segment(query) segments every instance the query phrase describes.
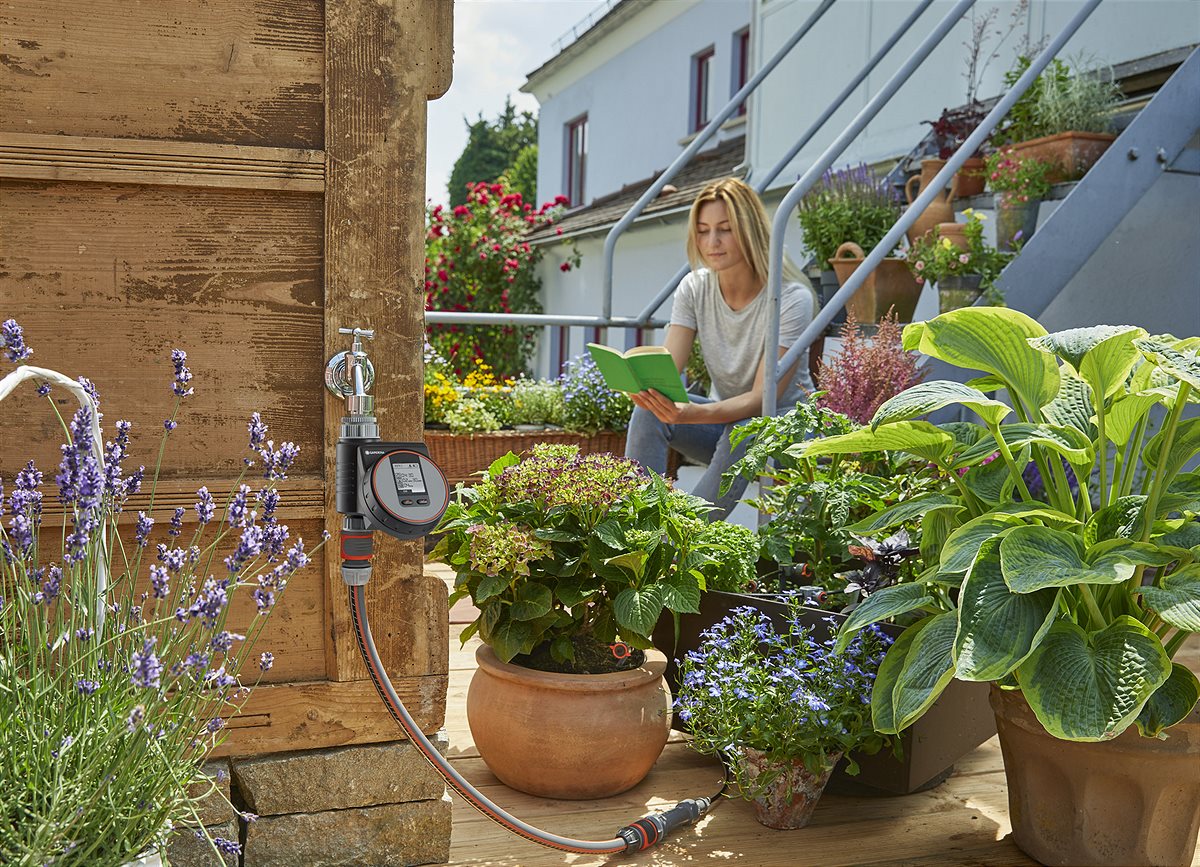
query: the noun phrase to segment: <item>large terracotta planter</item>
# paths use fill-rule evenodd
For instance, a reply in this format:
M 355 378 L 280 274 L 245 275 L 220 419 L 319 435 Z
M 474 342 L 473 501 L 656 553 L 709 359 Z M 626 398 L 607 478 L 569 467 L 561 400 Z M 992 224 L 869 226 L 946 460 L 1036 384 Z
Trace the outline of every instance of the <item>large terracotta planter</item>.
M 955 176 L 955 184 L 954 189 L 956 198 L 968 198 L 982 194 L 985 188 L 986 178 L 986 161 L 980 157 L 972 157 L 967 159 Z
M 1030 856 L 1046 865 L 1191 865 L 1200 829 L 1200 708 L 1168 731 L 1166 741 L 1143 737 L 1133 727 L 1113 740 L 1101 744 L 1060 741 L 1045 732 L 1020 692 L 993 687 L 991 693 L 1008 782 L 1009 808 L 1014 842 Z
M 640 668 L 612 674 L 578 675 L 544 672 L 501 662 L 490 647 L 483 645 L 476 652 L 477 667 L 467 694 L 467 718 L 476 746 L 489 769 L 507 786 L 536 796 L 564 799 L 590 799 L 610 797 L 631 788 L 645 777 L 665 747 L 671 726 L 671 696 L 663 677 L 667 659 L 655 650 L 646 651 L 646 661 Z
M 812 774 L 801 760 L 780 762 L 770 756 L 752 748 L 743 748 L 742 753 L 749 780 L 753 784 L 764 770 L 780 771 L 753 801 L 757 822 L 767 827 L 780 830 L 800 829 L 808 825 L 833 771 L 834 766 L 841 757 L 840 753 L 829 756 L 830 764 L 821 773 Z
M 890 309 L 894 308 L 897 320 L 902 323 L 910 322 L 922 289 L 911 273 L 906 262 L 901 259 L 884 258 L 847 303 L 847 310 L 853 312 L 857 322 L 869 324 L 878 322 L 885 317 Z M 834 259 L 829 260 L 837 274 L 840 285 L 844 285 L 850 276 L 865 259 L 864 251 L 856 244 L 848 241 L 839 247 Z
M 1110 146 L 1117 136 L 1110 134 L 1075 132 L 1065 132 L 1055 135 L 1029 140 L 1012 145 L 1012 153 L 1025 158 L 1033 158 L 1055 165 L 1048 176 L 1049 183 L 1058 183 L 1081 178 Z
M 906 233 L 908 240 L 912 243 L 923 237 L 938 224 L 954 221 L 954 210 L 952 201 L 957 193 L 957 174 L 948 186 L 942 189 L 937 196 L 925 209 Z M 939 171 L 944 167 L 946 161 L 938 159 L 923 159 L 920 175 L 909 178 L 905 186 L 906 199 L 910 206 L 915 200 L 930 184 Z

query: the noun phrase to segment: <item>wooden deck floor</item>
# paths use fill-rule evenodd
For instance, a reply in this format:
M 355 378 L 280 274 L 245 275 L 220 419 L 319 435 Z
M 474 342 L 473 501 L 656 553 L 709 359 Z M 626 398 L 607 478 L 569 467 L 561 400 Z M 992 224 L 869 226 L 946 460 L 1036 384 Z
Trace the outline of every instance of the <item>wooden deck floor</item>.
M 949 779 L 931 791 L 903 797 L 860 798 L 824 795 L 809 828 L 795 831 L 774 831 L 757 824 L 750 804 L 727 798 L 696 826 L 680 830 L 657 849 L 639 857 L 604 859 L 556 852 L 517 838 L 455 797 L 450 862 L 454 865 L 507 865 L 527 867 L 546 865 L 658 865 L 662 867 L 733 864 L 773 867 L 852 865 L 1032 865 L 1011 841 L 1006 786 L 998 741 L 994 738 L 960 761 Z M 458 637 L 463 625 L 452 623 L 447 726 L 450 756 L 456 768 L 491 799 L 526 822 L 554 833 L 588 839 L 610 839 L 617 829 L 653 809 L 669 807 L 682 798 L 711 794 L 719 785 L 719 764 L 694 753 L 677 732 L 647 779 L 632 790 L 614 798 L 594 801 L 556 801 L 519 794 L 500 783 L 478 757 L 465 716 L 466 691 L 474 668 L 475 639 L 460 649 Z M 1187 658 L 1194 668 L 1200 661 L 1200 644 L 1192 643 Z M 447 576 L 435 566 L 426 566 L 431 573 Z

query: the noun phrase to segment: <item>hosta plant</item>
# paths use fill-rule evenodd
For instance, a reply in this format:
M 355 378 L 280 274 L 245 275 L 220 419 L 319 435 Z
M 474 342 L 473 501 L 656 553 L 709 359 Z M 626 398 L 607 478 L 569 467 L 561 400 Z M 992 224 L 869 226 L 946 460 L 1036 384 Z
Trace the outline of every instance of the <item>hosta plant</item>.
M 1133 326 L 1093 326 L 1051 334 L 1018 310 L 969 307 L 905 328 L 905 346 L 984 375 L 965 384 L 943 381 L 918 384 L 880 406 L 869 427 L 792 447 L 807 457 L 888 449 L 906 451 L 945 470 L 952 486 L 882 511 L 870 520 L 879 533 L 920 514 L 926 567 L 916 582 L 883 588 L 854 611 L 841 634 L 843 642 L 865 625 L 903 612 L 923 615 L 890 649 L 872 691 L 875 729 L 896 733 L 924 714 L 953 677 L 1020 690 L 1046 731 L 1062 740 L 1107 741 L 1134 725 L 1145 736 L 1157 736 L 1189 714 L 1200 696 L 1196 675 L 1171 659 L 1200 623 L 1200 473 L 1183 471 L 1200 449 L 1200 418 L 1183 416 L 1200 388 L 1199 339 L 1152 336 Z M 950 405 L 965 409 L 975 420 L 933 424 L 920 418 Z M 1149 433 L 1157 416 L 1164 416 L 1157 433 Z
M 460 636 L 464 642 L 477 632 L 502 661 L 553 670 L 595 674 L 616 658 L 607 646 L 619 640 L 639 650 L 651 647 L 649 636 L 662 611 L 695 612 L 710 578 L 721 582 L 731 560 L 730 544 L 754 544 L 716 529 L 703 517 L 710 506 L 701 499 L 670 487 L 663 479 L 627 459 L 608 454 L 580 454 L 577 446 L 539 445 L 522 457 L 510 454 L 493 463 L 480 483 L 462 491 L 446 511 L 440 530 L 446 534 L 431 556 L 449 564 L 458 574 L 451 602 L 470 596 L 481 615 Z

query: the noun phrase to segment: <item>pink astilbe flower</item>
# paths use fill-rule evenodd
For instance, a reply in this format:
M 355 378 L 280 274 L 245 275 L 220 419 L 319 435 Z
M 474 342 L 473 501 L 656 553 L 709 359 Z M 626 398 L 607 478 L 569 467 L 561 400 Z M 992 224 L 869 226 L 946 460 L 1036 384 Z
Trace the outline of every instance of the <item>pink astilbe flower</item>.
M 892 311 L 880 322 L 875 337 L 867 337 L 852 314 L 849 310 L 841 333 L 842 349 L 829 365 L 822 362 L 818 373 L 819 387 L 825 392 L 819 399 L 819 405 L 846 415 L 861 424 L 867 424 L 882 403 L 909 387 L 923 380 L 926 372 L 917 368 L 917 355 L 902 348 L 902 329 Z

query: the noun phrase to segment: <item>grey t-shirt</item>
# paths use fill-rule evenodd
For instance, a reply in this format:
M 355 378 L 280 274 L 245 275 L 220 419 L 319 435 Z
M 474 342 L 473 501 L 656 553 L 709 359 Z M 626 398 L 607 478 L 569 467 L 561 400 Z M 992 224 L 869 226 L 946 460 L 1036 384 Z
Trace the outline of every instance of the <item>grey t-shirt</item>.
M 768 293 L 765 287 L 752 302 L 740 310 L 733 311 L 722 297 L 716 276 L 708 268 L 690 272 L 680 284 L 674 296 L 671 324 L 695 330 L 713 383 L 712 397 L 721 400 L 751 391 L 761 360 L 768 319 Z M 797 340 L 814 316 L 814 299 L 811 291 L 797 282 L 782 286 L 779 346 L 787 349 Z M 806 359 L 799 363 L 797 374 L 778 403 L 781 408 L 792 406 L 814 390 Z

